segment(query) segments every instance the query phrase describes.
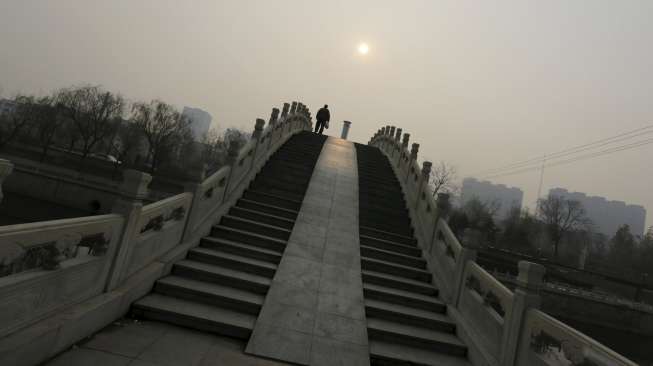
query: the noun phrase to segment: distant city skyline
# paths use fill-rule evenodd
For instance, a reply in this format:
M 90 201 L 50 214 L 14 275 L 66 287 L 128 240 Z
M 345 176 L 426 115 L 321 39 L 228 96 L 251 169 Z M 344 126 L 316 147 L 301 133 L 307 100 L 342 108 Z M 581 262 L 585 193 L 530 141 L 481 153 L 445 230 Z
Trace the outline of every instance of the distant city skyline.
M 583 205 L 588 217 L 592 222 L 594 230 L 610 237 L 614 236 L 618 228 L 624 224 L 629 225 L 631 233 L 638 236 L 642 236 L 646 231 L 645 225 L 647 212 L 643 206 L 635 204 L 629 204 L 623 201 L 611 200 L 607 198 L 598 196 L 590 196 L 585 193 L 579 192 L 572 192 L 563 188 L 554 188 L 550 190 L 548 194 L 578 201 Z
M 477 198 L 483 203 L 492 205 L 497 204 L 499 206 L 495 215 L 495 220 L 501 220 L 507 217 L 511 209 L 516 207 L 522 209 L 523 191 L 516 187 L 509 187 L 503 184 L 495 184 L 489 181 L 480 181 L 471 177 L 463 179 L 461 190 L 461 204 L 463 205 L 470 200 Z

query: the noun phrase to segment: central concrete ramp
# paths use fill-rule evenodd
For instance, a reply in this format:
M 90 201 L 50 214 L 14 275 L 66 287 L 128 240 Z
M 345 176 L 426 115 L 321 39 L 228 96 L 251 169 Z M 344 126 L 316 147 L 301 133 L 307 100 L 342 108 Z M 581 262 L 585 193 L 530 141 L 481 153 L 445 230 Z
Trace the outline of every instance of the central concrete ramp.
M 351 143 L 341 139 L 329 138 L 324 145 L 314 170 L 294 227 L 247 346 L 246 353 L 304 365 L 370 365 L 369 357 L 360 258 L 358 210 L 358 173 L 355 146 Z

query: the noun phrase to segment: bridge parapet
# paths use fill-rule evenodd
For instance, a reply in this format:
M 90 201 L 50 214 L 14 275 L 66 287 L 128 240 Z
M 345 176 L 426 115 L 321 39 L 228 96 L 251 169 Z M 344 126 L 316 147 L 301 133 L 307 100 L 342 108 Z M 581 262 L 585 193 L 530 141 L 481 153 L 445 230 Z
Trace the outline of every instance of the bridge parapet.
M 191 173 L 185 192 L 144 206 L 141 201 L 146 194 L 151 178 L 148 174 L 128 170 L 120 189 L 121 197 L 114 206 L 114 214 L 4 226 L 0 226 L 0 330 L 0 365 L 35 365 L 51 357 L 124 315 L 132 302 L 149 292 L 155 280 L 168 273 L 174 261 L 185 256 L 235 202 L 274 152 L 293 135 L 311 128 L 311 117 L 305 105 L 294 102 L 292 111 L 285 102 L 281 118 L 276 107 L 267 125 L 263 119 L 257 119 L 251 140 L 238 150 L 230 146 L 230 164 L 204 178 L 203 170 L 190 167 Z
M 518 286 L 514 292 L 505 287 L 502 283 L 476 263 L 476 251 L 460 243 L 449 227 L 447 221 L 448 195 L 440 195 L 435 199 L 428 184 L 431 162 L 423 162 L 421 166 L 418 161 L 419 144 L 414 143 L 409 151 L 409 135 L 401 130 L 389 125 L 379 129 L 367 144 L 379 148 L 387 157 L 402 188 L 419 245 L 423 251 L 441 296 L 448 304 L 448 313 L 456 320 L 458 336 L 469 346 L 469 359 L 475 365 L 589 365 L 606 366 L 611 365 L 632 366 L 636 364 L 589 337 L 540 311 L 540 292 L 544 267 L 537 264 L 523 261 L 519 264 Z

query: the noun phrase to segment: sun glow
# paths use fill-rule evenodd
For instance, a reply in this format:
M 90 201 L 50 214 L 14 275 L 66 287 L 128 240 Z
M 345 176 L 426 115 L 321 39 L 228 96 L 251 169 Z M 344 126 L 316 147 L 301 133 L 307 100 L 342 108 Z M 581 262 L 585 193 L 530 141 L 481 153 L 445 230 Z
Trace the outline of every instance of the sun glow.
M 363 55 L 364 55 L 368 54 L 369 50 L 369 47 L 367 43 L 360 43 L 358 47 L 358 52 Z

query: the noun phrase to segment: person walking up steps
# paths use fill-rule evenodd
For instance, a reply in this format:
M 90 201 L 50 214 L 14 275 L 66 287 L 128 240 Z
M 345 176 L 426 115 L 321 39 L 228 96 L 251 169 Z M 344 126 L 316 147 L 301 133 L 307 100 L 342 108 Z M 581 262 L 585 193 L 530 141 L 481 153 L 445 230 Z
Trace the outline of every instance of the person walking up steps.
M 323 133 L 324 127 L 328 129 L 328 125 L 330 118 L 330 113 L 328 109 L 328 105 L 325 104 L 323 108 L 322 108 L 317 112 L 316 117 L 315 133 L 319 133 L 321 136 Z

